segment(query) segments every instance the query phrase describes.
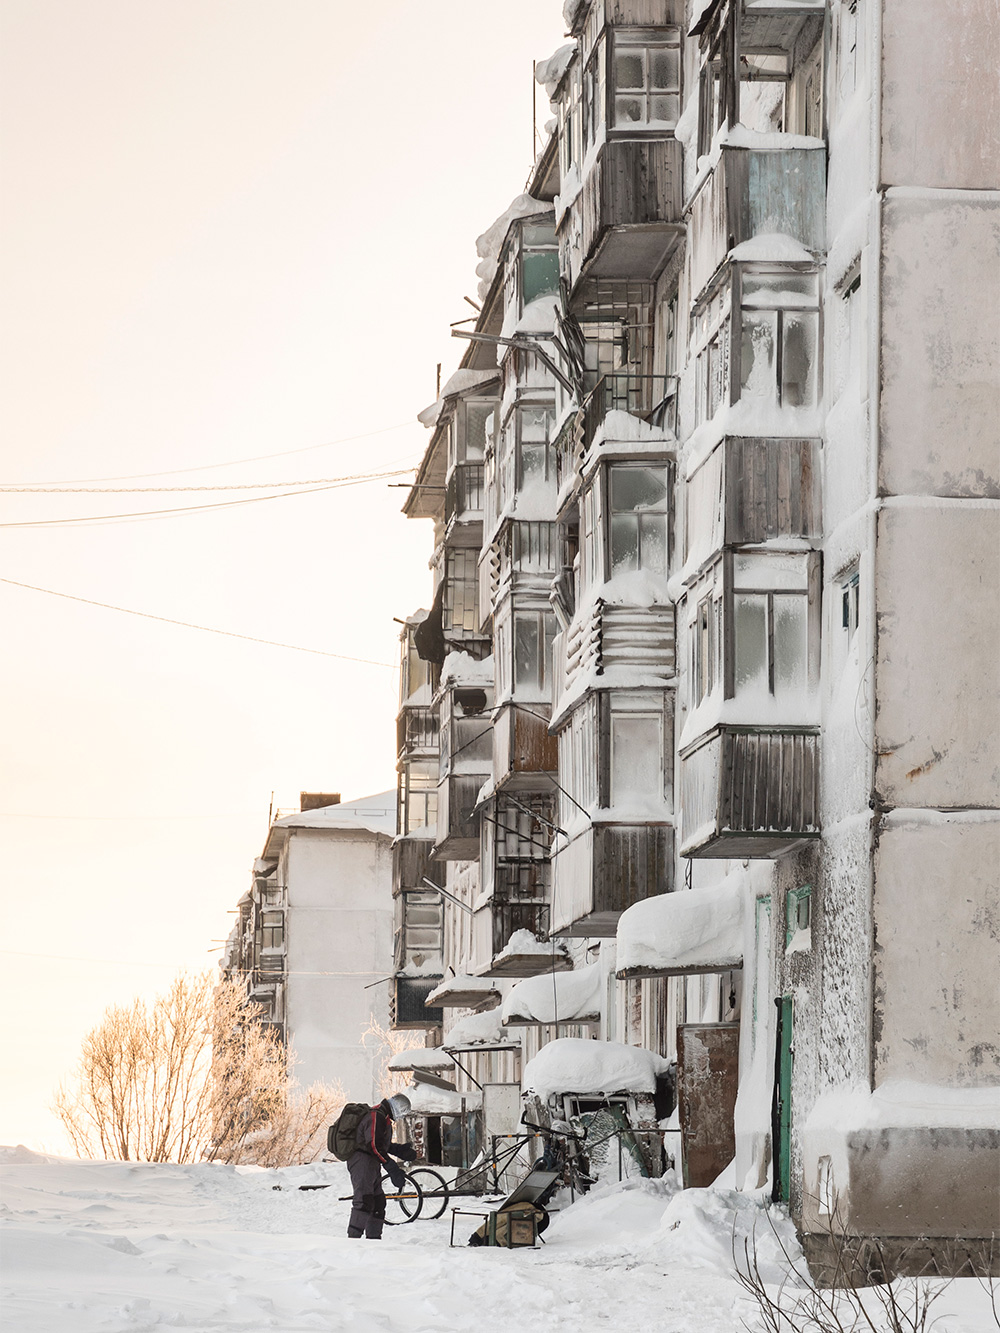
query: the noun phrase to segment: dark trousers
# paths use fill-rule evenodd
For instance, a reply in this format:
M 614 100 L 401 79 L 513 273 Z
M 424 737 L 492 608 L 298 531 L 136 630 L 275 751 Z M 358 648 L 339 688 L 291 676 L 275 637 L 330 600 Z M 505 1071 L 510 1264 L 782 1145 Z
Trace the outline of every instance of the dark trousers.
M 370 1239 L 381 1239 L 386 1208 L 386 1200 L 381 1185 L 381 1163 L 368 1152 L 357 1151 L 350 1157 L 348 1164 L 353 1190 L 352 1206 L 348 1228 L 348 1237 L 358 1238 L 363 1235 Z

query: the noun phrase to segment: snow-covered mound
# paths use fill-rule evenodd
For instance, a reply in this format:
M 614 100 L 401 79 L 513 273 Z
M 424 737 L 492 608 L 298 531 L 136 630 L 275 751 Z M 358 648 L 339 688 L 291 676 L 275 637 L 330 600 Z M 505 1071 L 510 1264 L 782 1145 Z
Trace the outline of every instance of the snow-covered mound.
M 654 1092 L 657 1075 L 667 1072 L 670 1063 L 663 1057 L 646 1049 L 614 1042 L 594 1041 L 582 1038 L 561 1038 L 546 1044 L 524 1068 L 522 1086 L 544 1098 L 553 1093 L 576 1093 L 609 1094 L 622 1091 Z

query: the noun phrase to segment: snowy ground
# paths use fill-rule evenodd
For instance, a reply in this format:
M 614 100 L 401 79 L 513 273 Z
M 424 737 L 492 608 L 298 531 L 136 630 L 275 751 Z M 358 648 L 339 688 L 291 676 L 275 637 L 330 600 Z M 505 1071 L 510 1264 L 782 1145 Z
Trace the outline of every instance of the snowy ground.
M 217 1166 L 152 1166 L 45 1159 L 21 1149 L 3 1152 L 3 1328 L 14 1333 L 97 1333 L 175 1328 L 202 1333 L 240 1333 L 350 1330 L 354 1333 L 504 1333 L 508 1330 L 656 1330 L 660 1333 L 727 1333 L 754 1324 L 753 1310 L 731 1276 L 732 1238 L 763 1222 L 762 1210 L 744 1196 L 706 1191 L 679 1192 L 662 1182 L 638 1181 L 599 1190 L 557 1214 L 539 1250 L 448 1249 L 448 1219 L 393 1228 L 380 1244 L 346 1239 L 346 1168 L 324 1165 L 275 1171 Z M 984 1290 L 971 1280 L 953 1284 L 935 1308 L 937 1333 L 975 1333 L 996 1328 Z M 769 1277 L 780 1278 L 779 1249 L 765 1221 L 760 1250 Z M 334 1189 L 301 1193 L 295 1185 L 332 1177 Z M 466 1218 L 463 1239 L 476 1223 Z

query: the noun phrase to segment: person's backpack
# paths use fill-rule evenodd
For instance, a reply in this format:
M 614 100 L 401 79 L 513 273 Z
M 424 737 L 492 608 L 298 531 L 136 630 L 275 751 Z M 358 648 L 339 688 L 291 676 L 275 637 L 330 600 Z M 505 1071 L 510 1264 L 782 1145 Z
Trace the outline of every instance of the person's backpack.
M 335 1123 L 329 1126 L 327 1136 L 327 1150 L 340 1160 L 347 1161 L 358 1148 L 357 1137 L 358 1126 L 363 1118 L 371 1112 L 370 1105 L 359 1103 L 346 1103 Z

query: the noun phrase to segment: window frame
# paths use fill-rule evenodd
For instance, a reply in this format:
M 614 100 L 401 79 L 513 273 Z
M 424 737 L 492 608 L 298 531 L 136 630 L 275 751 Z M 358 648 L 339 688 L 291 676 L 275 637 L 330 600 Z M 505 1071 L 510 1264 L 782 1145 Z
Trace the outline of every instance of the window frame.
M 669 25 L 646 28 L 617 27 L 612 30 L 612 42 L 608 54 L 605 83 L 607 104 L 605 110 L 606 121 L 609 131 L 619 134 L 637 134 L 650 137 L 662 137 L 674 132 L 683 108 L 683 57 L 680 28 Z M 671 50 L 676 56 L 676 80 L 674 86 L 654 89 L 650 81 L 650 52 Z M 641 88 L 620 90 L 618 82 L 618 60 L 620 53 L 642 52 L 643 82 Z M 643 118 L 636 121 L 619 120 L 618 101 L 631 96 L 642 102 L 645 110 Z M 653 120 L 649 114 L 651 104 L 655 98 L 674 98 L 676 109 L 673 119 Z
M 602 582 L 612 580 L 618 572 L 648 572 L 664 578 L 669 574 L 671 551 L 672 525 L 672 470 L 667 460 L 632 460 L 608 461 L 603 465 L 601 482 L 604 492 L 604 501 L 602 508 L 605 518 L 602 535 L 604 571 Z M 664 498 L 661 505 L 640 510 L 614 510 L 613 505 L 613 472 L 635 470 L 661 469 L 664 477 Z M 623 516 L 636 515 L 636 542 L 637 562 L 634 569 L 615 571 L 612 555 L 612 533 L 613 521 L 616 513 Z M 652 570 L 642 563 L 642 526 L 639 520 L 640 515 L 663 516 L 663 570 Z

